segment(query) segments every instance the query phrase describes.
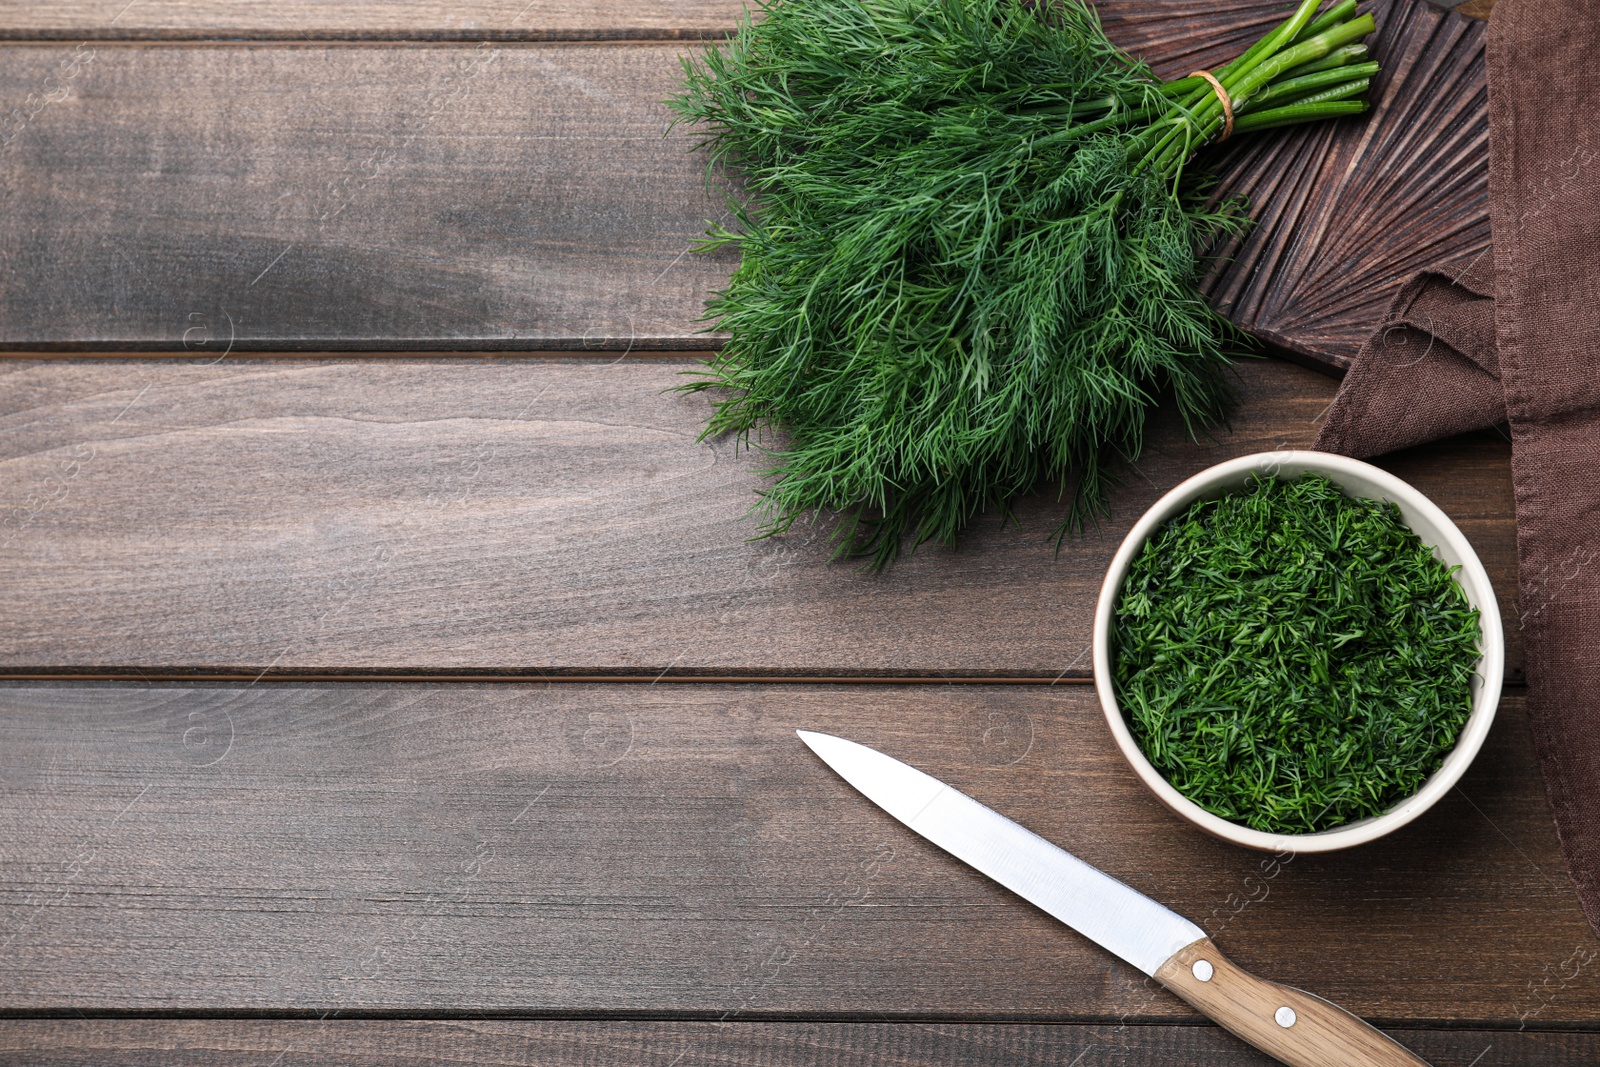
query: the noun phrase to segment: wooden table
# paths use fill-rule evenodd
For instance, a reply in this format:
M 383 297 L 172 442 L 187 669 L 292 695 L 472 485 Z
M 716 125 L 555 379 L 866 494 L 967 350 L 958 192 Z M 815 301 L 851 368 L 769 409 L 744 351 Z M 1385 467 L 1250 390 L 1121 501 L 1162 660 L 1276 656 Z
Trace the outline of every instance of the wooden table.
M 1028 501 L 1020 528 L 981 523 L 960 551 L 924 550 L 880 578 L 828 563 L 821 530 L 747 542 L 759 462 L 725 441 L 697 441 L 707 401 L 667 391 L 712 343 L 695 319 L 730 260 L 685 251 L 718 212 L 684 132 L 662 137 L 681 41 L 726 31 L 738 0 L 239 2 L 217 0 L 0 1 L 0 345 L 0 523 L 0 1058 L 9 1063 L 307 1063 L 1240 1065 L 1266 1063 L 1113 958 L 910 835 L 843 786 L 793 739 L 796 726 L 840 732 L 916 762 L 1197 920 L 1243 964 L 1337 1000 L 1448 1067 L 1600 1062 L 1600 952 L 1568 885 L 1525 726 L 1515 625 L 1509 685 L 1491 741 L 1460 788 L 1408 830 L 1351 854 L 1270 858 L 1207 840 L 1158 808 L 1114 752 L 1088 681 L 1089 612 L 1104 565 L 1133 516 L 1183 476 L 1230 455 L 1309 443 L 1335 382 L 1275 358 L 1241 364 L 1242 412 L 1231 433 L 1194 445 L 1165 416 L 1109 522 L 1054 554 L 1055 500 Z M 1455 516 L 1485 559 L 1514 622 L 1514 535 L 1507 441 L 1488 433 L 1386 459 Z

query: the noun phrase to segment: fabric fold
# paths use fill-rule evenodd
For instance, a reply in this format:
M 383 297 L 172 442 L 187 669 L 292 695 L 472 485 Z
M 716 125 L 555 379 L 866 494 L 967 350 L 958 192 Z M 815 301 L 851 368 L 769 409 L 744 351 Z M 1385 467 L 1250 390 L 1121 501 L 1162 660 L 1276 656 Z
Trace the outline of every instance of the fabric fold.
M 1498 0 L 1492 15 L 1487 48 L 1490 131 L 1490 206 L 1494 258 L 1455 278 L 1429 272 L 1411 280 L 1358 358 L 1329 411 L 1316 447 L 1366 457 L 1505 422 L 1510 429 L 1518 535 L 1518 619 L 1523 638 L 1530 726 L 1566 862 L 1587 919 L 1600 934 L 1600 473 L 1600 122 L 1600 83 L 1585 76 L 1586 58 L 1600 42 L 1600 26 L 1586 0 Z
M 1366 458 L 1458 434 L 1490 428 L 1506 421 L 1505 402 L 1496 350 L 1492 270 L 1456 278 L 1433 272 L 1417 275 L 1400 290 L 1384 323 L 1363 346 L 1325 418 L 1315 448 Z

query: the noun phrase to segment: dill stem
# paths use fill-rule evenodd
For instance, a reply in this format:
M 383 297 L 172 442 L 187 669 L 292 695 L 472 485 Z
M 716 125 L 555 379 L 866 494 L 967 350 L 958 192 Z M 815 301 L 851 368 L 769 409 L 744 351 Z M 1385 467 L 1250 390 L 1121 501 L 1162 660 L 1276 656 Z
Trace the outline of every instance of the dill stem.
M 1253 110 L 1271 102 L 1293 99 L 1303 94 L 1358 82 L 1364 87 L 1371 76 L 1378 72 L 1378 63 L 1365 63 L 1336 68 L 1274 83 L 1257 94 L 1252 100 Z
M 1294 16 L 1217 73 L 1233 108 L 1235 132 L 1250 111 L 1272 101 L 1315 104 L 1338 101 L 1363 92 L 1377 66 L 1347 62 L 1365 54 L 1365 47 L 1351 44 L 1376 28 L 1369 13 L 1342 22 L 1337 19 L 1354 11 L 1355 3 L 1345 0 L 1314 21 L 1309 20 L 1318 3 L 1306 0 Z M 1165 179 L 1175 180 L 1193 149 L 1209 141 L 1225 125 L 1223 106 L 1210 84 L 1201 79 L 1203 86 L 1177 102 L 1150 126 L 1154 143 L 1136 142 L 1135 154 L 1141 167 L 1147 167 Z M 1293 113 L 1275 114 L 1271 125 L 1291 124 Z M 1304 122 L 1322 116 L 1319 111 L 1310 111 Z M 1332 65 L 1320 70 L 1307 68 L 1331 61 Z M 1243 129 L 1269 128 L 1259 121 Z
M 1157 114 L 1156 109 L 1148 107 L 1113 114 L 1092 122 L 1075 125 L 1034 140 L 1025 147 L 1030 151 L 1065 141 L 1122 126 L 1131 125 L 1138 121 L 1150 118 Z
M 1214 75 L 1226 85 L 1229 78 L 1253 68 L 1264 56 L 1272 54 L 1283 42 L 1291 40 L 1305 30 L 1321 0 L 1303 0 L 1294 14 Z M 1214 99 L 1214 92 L 1209 81 L 1201 77 L 1195 76 L 1182 79 L 1168 85 L 1186 85 L 1187 94 L 1176 106 L 1188 111 L 1203 104 L 1208 97 Z M 1353 9 L 1355 3 L 1345 0 L 1331 14 L 1347 4 Z M 1165 139 L 1158 148 L 1166 144 Z
M 1285 77 L 1297 77 L 1345 65 L 1359 63 L 1367 58 L 1368 50 L 1365 44 L 1357 43 L 1342 46 L 1333 50 L 1323 59 L 1310 62 L 1285 72 Z

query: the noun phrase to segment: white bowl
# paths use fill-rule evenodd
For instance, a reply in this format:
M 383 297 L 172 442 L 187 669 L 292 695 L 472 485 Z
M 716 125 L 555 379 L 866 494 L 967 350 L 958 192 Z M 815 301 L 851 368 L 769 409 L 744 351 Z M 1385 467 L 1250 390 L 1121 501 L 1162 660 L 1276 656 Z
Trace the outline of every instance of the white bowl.
M 1307 451 L 1283 451 L 1243 456 L 1207 469 L 1174 488 L 1149 509 L 1128 533 L 1108 569 L 1098 601 L 1093 634 L 1093 655 L 1096 686 L 1107 721 L 1121 751 L 1141 779 L 1168 808 L 1210 834 L 1242 846 L 1269 851 L 1328 852 L 1366 843 L 1408 824 L 1430 808 L 1457 783 L 1479 751 L 1491 727 L 1500 696 L 1505 654 L 1501 618 L 1491 583 L 1477 555 L 1455 524 L 1423 494 L 1393 475 L 1364 462 L 1332 454 Z M 1437 771 L 1415 793 L 1382 814 L 1316 833 L 1276 834 L 1255 830 L 1212 814 L 1184 796 L 1154 768 L 1135 742 L 1116 700 L 1110 662 L 1110 635 L 1116 602 L 1133 559 L 1159 527 L 1199 499 L 1215 497 L 1243 485 L 1257 472 L 1289 479 L 1310 471 L 1325 475 L 1352 496 L 1396 502 L 1405 523 L 1447 564 L 1460 567 L 1455 574 L 1470 603 L 1479 610 L 1481 659 L 1472 682 L 1472 710 L 1456 744 Z

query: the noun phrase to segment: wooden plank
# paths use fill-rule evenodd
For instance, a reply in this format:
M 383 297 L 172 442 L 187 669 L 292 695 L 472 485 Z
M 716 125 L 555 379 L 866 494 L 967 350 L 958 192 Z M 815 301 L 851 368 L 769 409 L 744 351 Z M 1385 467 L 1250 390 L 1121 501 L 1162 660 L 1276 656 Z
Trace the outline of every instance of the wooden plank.
M 745 6 L 742 0 L 489 0 L 362 0 L 332 4 L 306 0 L 21 0 L 0 0 L 0 39 L 189 40 L 218 38 L 293 41 L 342 39 L 496 41 L 673 39 L 723 35 L 736 24 Z
M 1211 1027 L 1175 1025 L 1128 1026 L 851 1022 L 514 1021 L 510 1020 L 410 1021 L 375 1020 L 147 1019 L 113 1020 L 13 1020 L 0 1029 L 0 1061 L 50 1067 L 80 1064 L 261 1066 L 283 1051 L 294 1064 L 372 1065 L 537 1063 L 543 1067 L 658 1065 L 673 1063 L 761 1064 L 765 1067 L 1176 1067 L 1269 1067 L 1276 1062 Z M 1576 1067 L 1600 1061 L 1600 1034 L 1485 1030 L 1451 1031 L 1406 1029 L 1395 1035 L 1431 1062 L 1446 1067 Z
M 719 342 L 700 330 L 705 297 L 724 282 L 735 254 L 688 255 L 708 219 L 727 217 L 722 199 L 709 196 L 691 130 L 663 135 L 685 45 L 533 45 L 484 41 L 477 46 L 354 47 L 7 45 L 0 55 L 0 346 L 169 350 L 231 344 L 235 350 L 354 349 L 698 348 Z M 1481 256 L 1488 241 L 1483 25 L 1415 0 L 1376 0 L 1373 51 L 1385 66 L 1372 118 L 1239 139 L 1215 157 L 1221 195 L 1245 199 L 1259 225 L 1226 247 L 1201 290 L 1237 324 L 1315 366 L 1344 369 L 1406 278 L 1421 269 L 1454 269 Z M 1171 76 L 1224 61 L 1283 15 L 1281 0 L 1118 0 L 1101 6 L 1108 34 Z M 320 18 L 344 18 L 347 5 L 317 5 Z M 280 14 L 299 26 L 298 4 Z M 627 19 L 627 3 L 604 16 Z
M 677 46 L 551 46 L 516 47 L 311 48 L 0 47 L 0 251 L 0 343 L 148 348 L 217 353 L 255 348 L 706 348 L 716 342 L 700 332 L 703 300 L 731 269 L 729 255 L 690 255 L 689 248 L 724 205 L 706 190 L 704 165 L 686 132 L 663 139 L 671 116 L 662 104 L 678 80 Z
M 1054 552 L 1052 538 L 1067 509 L 1051 495 L 1023 502 L 1019 527 L 981 521 L 957 552 L 928 547 L 878 577 L 829 561 L 825 527 L 750 542 L 761 460 L 725 441 L 696 442 L 709 401 L 668 391 L 695 365 L 682 360 L 242 359 L 0 361 L 0 670 L 13 673 L 236 676 L 374 673 L 653 676 L 661 674 L 1088 678 L 1091 615 L 1104 570 L 1127 528 L 1159 494 L 1206 466 L 1234 455 L 1310 444 L 1334 387 L 1325 377 L 1279 361 L 1248 361 L 1238 368 L 1243 400 L 1231 432 L 1195 445 L 1166 411 L 1109 520 Z M 1514 532 L 1507 441 L 1487 434 L 1395 457 L 1387 466 L 1428 493 L 1462 525 L 1496 579 L 1507 619 L 1514 619 Z M 1509 626 L 1513 671 L 1521 664 L 1516 626 Z
M 676 38 L 722 34 L 734 25 L 746 5 L 740 0 L 608 0 L 603 4 L 573 0 L 474 0 L 449 4 L 438 0 L 364 0 L 333 5 L 306 0 L 63 0 L 0 0 L 0 39 L 91 39 L 174 40 L 222 37 L 273 40 L 362 39 L 407 40 L 508 40 Z M 1493 0 L 1471 0 L 1458 10 L 1486 19 Z M 1101 3 L 1119 13 L 1123 5 Z
M 1352 853 L 1275 858 L 1213 841 L 1164 812 L 1120 760 L 1088 687 L 334 683 L 244 685 L 8 684 L 0 687 L 0 847 L 8 874 L 0 890 L 0 1009 L 7 1011 L 320 1012 L 691 1013 L 710 1019 L 791 1014 L 1103 1022 L 1193 1018 L 1180 1000 L 916 837 L 847 788 L 793 737 L 798 726 L 845 734 L 914 762 L 1200 922 L 1239 963 L 1382 1020 L 1497 1025 L 1600 1024 L 1600 954 L 1565 876 L 1518 699 L 1512 698 L 1461 790 L 1407 830 Z

